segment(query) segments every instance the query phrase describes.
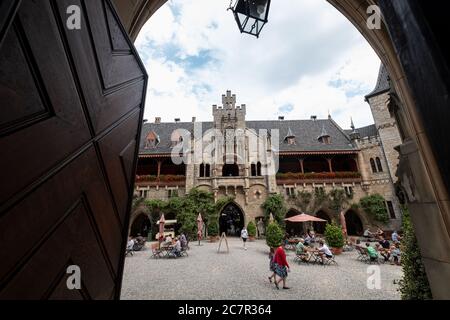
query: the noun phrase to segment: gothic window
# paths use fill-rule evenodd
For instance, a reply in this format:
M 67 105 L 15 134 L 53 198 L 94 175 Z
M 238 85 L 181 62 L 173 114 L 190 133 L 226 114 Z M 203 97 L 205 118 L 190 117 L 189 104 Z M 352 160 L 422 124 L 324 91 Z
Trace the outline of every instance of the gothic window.
M 210 164 L 206 164 L 205 167 L 205 177 L 210 177 L 211 175 Z
M 294 198 L 295 196 L 295 188 L 293 187 L 288 187 L 284 190 L 286 190 L 286 195 L 290 198 Z
M 257 174 L 255 175 L 259 176 L 262 176 L 261 169 L 261 162 L 259 162 L 257 164 L 257 169 L 256 167 Z
M 205 166 L 203 162 L 202 164 L 200 164 L 199 172 L 200 174 L 199 173 L 200 178 L 206 177 L 205 176 Z
M 393 205 L 392 201 L 386 201 L 387 208 L 391 219 L 396 219 L 395 211 Z
M 373 173 L 377 173 L 378 172 L 377 170 L 377 166 L 376 168 L 375 162 L 373 158 L 371 158 L 370 161 L 371 166 L 372 170 Z
M 377 156 L 376 161 L 378 172 L 383 172 L 383 169 L 380 158 L 378 157 Z
M 251 165 L 251 176 L 255 176 L 257 175 L 257 171 L 256 166 L 253 162 Z

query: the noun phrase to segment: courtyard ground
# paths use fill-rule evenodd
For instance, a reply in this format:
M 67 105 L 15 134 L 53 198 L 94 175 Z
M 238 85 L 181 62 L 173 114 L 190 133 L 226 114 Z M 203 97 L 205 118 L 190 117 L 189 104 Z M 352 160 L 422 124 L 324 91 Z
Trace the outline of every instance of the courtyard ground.
M 380 264 L 381 288 L 372 290 L 367 287 L 368 265 L 357 260 L 357 251 L 347 252 L 336 257 L 339 266 L 327 266 L 298 264 L 293 261 L 294 253 L 287 251 L 287 259 L 292 268 L 287 280 L 290 290 L 278 290 L 268 281 L 269 271 L 268 248 L 263 240 L 247 243 L 248 251 L 243 250 L 241 239 L 228 238 L 230 253 L 217 253 L 218 243 L 209 243 L 204 241 L 200 247 L 195 242 L 190 243 L 189 256 L 176 259 L 151 259 L 151 249 L 146 249 L 126 258 L 121 299 L 147 299 L 151 300 L 166 299 L 182 299 L 193 300 L 198 299 L 237 300 L 241 299 L 256 300 L 262 299 L 266 300 L 277 299 L 286 300 L 347 299 L 384 299 L 391 300 L 400 299 L 396 283 L 402 276 L 401 267 L 384 264 Z

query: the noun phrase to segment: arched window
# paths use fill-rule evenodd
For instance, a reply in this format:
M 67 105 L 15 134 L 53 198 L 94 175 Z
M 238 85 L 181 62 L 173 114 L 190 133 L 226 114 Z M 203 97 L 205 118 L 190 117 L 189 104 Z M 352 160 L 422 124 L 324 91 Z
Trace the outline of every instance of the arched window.
M 255 176 L 257 175 L 257 171 L 256 166 L 253 162 L 251 165 L 251 176 Z
M 262 176 L 261 169 L 261 162 L 258 162 L 257 165 L 257 176 Z
M 372 158 L 371 157 L 370 162 L 373 173 L 377 173 L 377 170 L 374 159 Z
M 201 165 L 200 163 L 200 169 L 199 167 L 200 174 L 200 178 L 205 177 L 205 166 L 203 162 Z
M 383 172 L 383 169 L 380 158 L 378 156 L 376 159 L 377 169 L 378 167 L 378 172 Z
M 210 177 L 211 175 L 210 164 L 206 164 L 205 167 L 205 177 Z

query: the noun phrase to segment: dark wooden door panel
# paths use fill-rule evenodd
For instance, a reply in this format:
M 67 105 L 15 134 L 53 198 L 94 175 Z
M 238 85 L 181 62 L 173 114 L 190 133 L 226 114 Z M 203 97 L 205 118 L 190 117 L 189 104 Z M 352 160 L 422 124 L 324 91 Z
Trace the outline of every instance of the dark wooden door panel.
M 21 6 L 0 50 L 0 93 L 1 97 L 0 146 L 2 153 L 2 170 L 0 170 L 0 181 L 8 181 L 0 185 L 0 203 L 4 202 L 19 191 L 25 188 L 76 149 L 81 147 L 91 138 L 86 120 L 55 21 L 51 16 L 51 9 L 48 1 L 36 2 L 30 1 Z M 40 38 L 34 35 L 37 31 L 46 36 Z M 18 158 L 25 164 L 17 168 Z M 40 165 L 24 165 L 28 162 Z
M 114 51 L 112 41 L 117 44 L 117 36 L 125 38 L 125 34 L 115 34 L 115 38 L 110 37 L 110 31 L 107 27 L 106 17 L 98 14 L 108 12 L 112 15 L 110 1 L 86 1 L 61 0 L 54 2 L 61 16 L 64 16 L 67 6 L 74 4 L 78 5 L 83 9 L 84 24 L 81 30 L 75 32 L 64 29 L 73 56 L 75 68 L 85 81 L 81 82 L 86 103 L 92 122 L 93 127 L 96 134 L 100 133 L 109 127 L 117 120 L 117 116 L 124 116 L 137 107 L 141 105 L 141 98 L 145 90 L 145 79 L 132 51 L 132 45 L 128 44 L 128 50 Z M 85 47 L 85 51 L 73 50 L 81 46 Z
M 119 297 L 137 153 L 147 81 L 147 75 L 132 44 L 125 33 L 109 0 L 69 1 L 22 1 L 0 2 L 0 144 L 1 155 L 0 188 L 0 299 L 24 298 L 29 299 L 109 299 Z M 74 4 L 82 8 L 82 30 L 70 30 L 66 29 L 67 7 Z M 68 290 L 66 283 L 68 275 L 66 271 L 69 265 L 80 266 L 82 286 L 81 290 Z

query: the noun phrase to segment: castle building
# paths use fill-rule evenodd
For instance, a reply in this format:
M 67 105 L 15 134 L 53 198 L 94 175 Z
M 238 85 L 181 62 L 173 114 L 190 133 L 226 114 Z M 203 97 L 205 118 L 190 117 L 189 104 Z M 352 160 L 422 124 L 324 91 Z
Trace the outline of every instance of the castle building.
M 319 119 L 314 116 L 307 120 L 286 120 L 246 121 L 247 106 L 236 104 L 236 96 L 229 91 L 222 97 L 222 106 L 212 106 L 212 122 L 199 122 L 194 118 L 189 122 L 163 122 L 157 117 L 153 123 L 145 123 L 142 130 L 136 182 L 136 192 L 140 197 L 152 199 L 165 199 L 186 194 L 194 187 L 213 193 L 216 201 L 222 197 L 231 196 L 235 199 L 223 208 L 220 231 L 238 231 L 250 221 L 256 221 L 263 216 L 262 205 L 270 194 L 280 194 L 285 198 L 288 208 L 287 217 L 303 212 L 296 195 L 300 192 L 314 193 L 318 191 L 329 192 L 336 189 L 344 189 L 347 199 L 344 212 L 348 235 L 360 235 L 366 227 L 373 227 L 380 225 L 359 206 L 354 205 L 363 197 L 374 194 L 383 195 L 390 220 L 385 228 L 393 230 L 399 228 L 401 223 L 401 212 L 394 188 L 396 168 L 398 164 L 398 156 L 394 148 L 402 143 L 393 115 L 388 110 L 389 79 L 385 68 L 381 67 L 375 90 L 366 96 L 376 124 L 357 129 L 351 121 L 351 130 L 343 130 L 330 116 L 326 119 Z M 340 223 L 340 216 L 325 206 L 318 205 L 308 213 L 329 221 Z M 145 218 L 136 213 L 132 216 L 131 233 L 140 231 Z M 319 233 L 323 232 L 323 224 L 313 226 Z M 296 227 L 287 226 L 288 231 Z

